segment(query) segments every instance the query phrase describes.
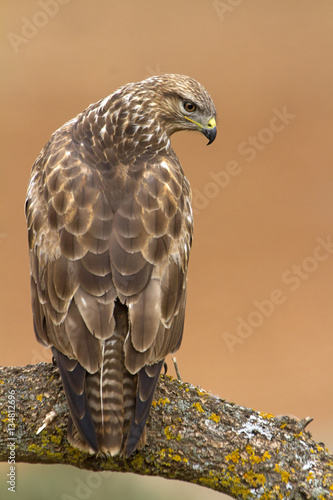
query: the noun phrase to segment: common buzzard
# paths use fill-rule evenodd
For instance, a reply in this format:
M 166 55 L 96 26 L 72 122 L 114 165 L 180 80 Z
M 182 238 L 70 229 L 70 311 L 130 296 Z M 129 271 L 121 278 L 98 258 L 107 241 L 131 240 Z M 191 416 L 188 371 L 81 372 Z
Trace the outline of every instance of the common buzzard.
M 216 135 L 215 106 L 207 91 L 194 79 L 183 75 L 166 74 L 123 86 L 109 96 L 90 106 L 55 132 L 34 163 L 26 201 L 26 215 L 29 233 L 32 303 L 35 333 L 38 341 L 51 348 L 60 372 L 70 412 L 68 438 L 73 445 L 86 451 L 128 455 L 145 442 L 145 426 L 156 386 L 165 356 L 177 350 L 181 344 L 185 310 L 187 273 L 193 226 L 190 185 L 170 142 L 170 135 L 181 130 L 200 130 L 212 142 Z

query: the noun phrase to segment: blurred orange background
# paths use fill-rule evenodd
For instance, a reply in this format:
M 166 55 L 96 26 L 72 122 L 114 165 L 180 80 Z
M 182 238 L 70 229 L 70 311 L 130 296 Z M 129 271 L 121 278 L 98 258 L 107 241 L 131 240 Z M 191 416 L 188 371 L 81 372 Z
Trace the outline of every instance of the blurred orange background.
M 195 220 L 194 242 L 191 255 L 184 340 L 177 357 L 183 379 L 241 405 L 269 413 L 315 417 L 309 428 L 315 438 L 333 450 L 332 346 L 333 322 L 333 154 L 332 127 L 333 103 L 333 5 L 331 0 L 191 0 L 160 2 L 149 0 L 130 1 L 23 0 L 2 3 L 1 84 L 2 163 L 0 173 L 0 303 L 1 365 L 22 365 L 50 360 L 50 353 L 35 342 L 30 304 L 27 236 L 23 208 L 31 166 L 53 131 L 92 103 L 111 93 L 123 84 L 161 73 L 182 73 L 196 78 L 207 88 L 215 102 L 218 112 L 218 137 L 208 149 L 202 135 L 180 133 L 173 136 L 173 145 L 193 188 Z M 214 497 L 218 494 L 184 484 L 180 498 Z M 41 468 L 21 465 L 17 498 L 22 498 L 25 476 L 36 474 Z M 160 484 L 148 478 L 144 488 L 161 489 Z M 51 484 L 57 483 L 57 468 L 53 467 Z M 100 491 L 92 492 L 91 498 L 98 498 Z M 31 498 L 39 498 L 37 488 Z M 174 374 L 170 358 L 169 373 Z M 180 487 L 176 482 L 174 498 Z

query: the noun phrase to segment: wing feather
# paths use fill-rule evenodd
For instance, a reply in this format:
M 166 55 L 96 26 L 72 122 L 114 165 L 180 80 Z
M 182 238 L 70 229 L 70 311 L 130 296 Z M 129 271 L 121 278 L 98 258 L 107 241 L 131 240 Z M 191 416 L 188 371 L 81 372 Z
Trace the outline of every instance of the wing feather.
M 48 273 L 51 277 L 52 285 L 54 287 L 54 291 L 57 297 L 62 300 L 68 302 L 72 297 L 79 285 L 75 271 L 75 265 L 70 261 L 66 259 L 62 256 L 58 256 L 60 257 L 54 261 L 53 268 L 53 273 Z
M 85 322 L 77 306 L 75 301 L 72 301 L 68 310 L 65 322 L 64 323 L 66 335 L 72 349 L 74 356 L 87 371 L 94 374 L 100 367 L 102 359 L 102 355 L 101 342 L 96 338 L 92 334 Z M 61 344 L 61 338 L 59 343 L 64 351 L 65 346 Z
M 114 329 L 113 309 L 116 292 L 112 279 L 109 252 L 109 240 L 112 224 L 113 213 L 102 188 L 99 176 L 76 150 L 66 125 L 55 134 L 35 163 L 29 189 L 26 208 L 29 231 L 33 307 L 36 336 L 45 343 L 53 345 L 61 352 L 70 358 L 75 358 L 83 368 L 92 373 L 98 371 L 102 358 L 101 340 L 110 337 Z
M 71 261 L 81 259 L 88 251 L 88 246 L 83 244 L 82 240 L 80 241 L 77 237 L 77 235 L 71 233 L 64 228 L 62 228 L 60 232 L 60 239 L 59 243 L 61 254 L 66 258 Z
M 113 316 L 114 306 L 114 302 L 116 298 L 116 294 L 114 293 L 109 302 L 104 303 L 96 300 L 96 297 L 84 291 L 83 289 L 79 288 L 75 294 L 74 299 L 79 312 L 83 319 L 90 333 L 99 339 L 106 339 L 110 337 L 110 331 L 114 331 L 115 321 Z
M 156 337 L 161 318 L 161 290 L 160 283 L 153 278 L 142 293 L 138 301 L 130 305 L 129 310 L 131 329 L 133 333 L 131 337 L 134 349 L 140 352 L 145 352 L 149 348 Z
M 147 262 L 142 255 L 141 251 L 129 253 L 122 247 L 117 238 L 114 230 L 111 235 L 110 242 L 110 258 L 113 265 L 117 270 L 121 274 L 125 277 L 131 275 L 136 274 L 142 270 L 146 266 Z
M 124 345 L 126 367 L 132 373 L 138 373 L 144 366 L 156 364 L 169 353 L 174 351 L 180 346 L 183 330 L 186 296 L 186 286 L 188 259 L 192 235 L 192 217 L 190 205 L 191 195 L 188 182 L 181 174 L 176 158 L 174 165 L 166 158 L 159 158 L 149 169 L 137 186 L 135 196 L 135 202 L 131 203 L 132 210 L 122 211 L 121 222 L 128 217 L 128 222 L 119 228 L 122 232 L 124 227 L 128 228 L 132 221 L 131 216 L 135 215 L 135 224 L 141 231 L 140 217 L 147 236 L 142 240 L 140 251 L 145 260 L 153 265 L 152 279 L 137 295 L 129 307 L 130 331 L 127 336 Z M 125 231 L 121 237 L 132 236 L 135 232 Z M 126 252 L 128 246 L 121 244 L 119 251 Z M 118 226 L 112 228 L 118 238 Z M 139 204 L 140 208 L 135 207 L 135 203 Z M 182 198 L 187 198 L 186 204 Z M 139 249 L 139 244 L 134 248 Z
M 96 254 L 90 251 L 88 251 L 84 257 L 80 261 L 84 268 L 92 274 L 103 277 L 110 273 L 110 266 L 109 251 L 100 254 Z
M 113 281 L 115 285 L 119 297 L 123 303 L 127 303 L 131 297 L 136 296 L 142 292 L 146 287 L 150 281 L 153 270 L 153 266 L 147 262 L 141 270 L 134 274 L 123 276 L 112 264 L 111 266 Z

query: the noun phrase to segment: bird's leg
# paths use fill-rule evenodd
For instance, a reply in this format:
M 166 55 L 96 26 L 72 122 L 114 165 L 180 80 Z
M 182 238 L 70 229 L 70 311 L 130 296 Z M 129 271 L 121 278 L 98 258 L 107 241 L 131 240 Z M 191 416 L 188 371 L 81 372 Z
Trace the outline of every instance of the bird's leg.
M 172 359 L 174 366 L 177 377 L 177 380 L 181 382 L 182 382 L 182 380 L 179 369 L 176 357 L 172 357 Z

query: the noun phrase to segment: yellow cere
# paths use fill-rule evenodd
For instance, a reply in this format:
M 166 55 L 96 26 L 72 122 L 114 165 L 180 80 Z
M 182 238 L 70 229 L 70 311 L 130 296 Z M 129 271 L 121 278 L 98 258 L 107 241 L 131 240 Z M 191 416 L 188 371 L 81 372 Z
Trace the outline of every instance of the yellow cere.
M 216 126 L 216 122 L 215 118 L 211 118 L 208 123 L 207 126 L 207 128 L 215 128 Z

